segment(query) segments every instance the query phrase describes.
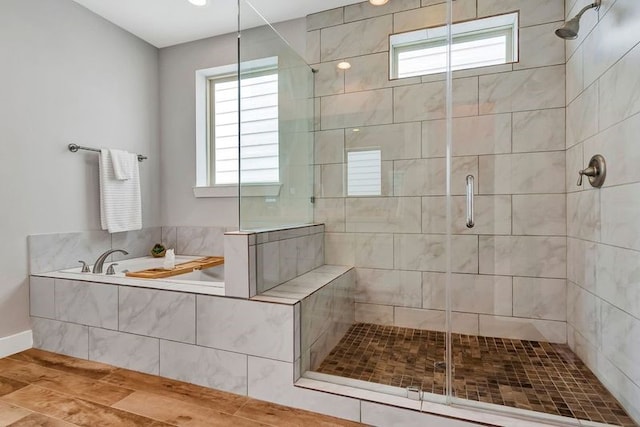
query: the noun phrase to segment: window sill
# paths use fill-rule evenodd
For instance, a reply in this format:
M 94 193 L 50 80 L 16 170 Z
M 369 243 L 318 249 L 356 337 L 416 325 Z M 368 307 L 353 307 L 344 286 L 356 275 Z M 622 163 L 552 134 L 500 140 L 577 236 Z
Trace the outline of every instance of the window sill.
M 238 187 L 234 185 L 229 186 L 194 187 L 193 190 L 196 198 L 238 198 Z M 242 197 L 278 196 L 280 195 L 281 184 L 257 184 L 253 185 L 242 185 Z

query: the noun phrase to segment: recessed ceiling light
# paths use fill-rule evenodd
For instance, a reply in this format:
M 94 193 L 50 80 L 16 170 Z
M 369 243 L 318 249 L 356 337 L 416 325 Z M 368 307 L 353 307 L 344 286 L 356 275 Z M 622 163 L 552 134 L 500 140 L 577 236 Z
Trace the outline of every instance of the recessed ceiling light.
M 207 4 L 207 0 L 188 0 L 190 3 L 196 6 L 204 6 Z
M 375 6 L 380 6 L 385 4 L 388 3 L 389 0 L 369 0 L 370 4 L 374 5 Z
M 351 64 L 348 62 L 344 61 L 337 64 L 337 68 L 341 69 L 342 70 L 347 70 L 351 68 Z
M 356 128 L 352 129 L 352 132 L 358 132 L 361 130 L 359 128 Z

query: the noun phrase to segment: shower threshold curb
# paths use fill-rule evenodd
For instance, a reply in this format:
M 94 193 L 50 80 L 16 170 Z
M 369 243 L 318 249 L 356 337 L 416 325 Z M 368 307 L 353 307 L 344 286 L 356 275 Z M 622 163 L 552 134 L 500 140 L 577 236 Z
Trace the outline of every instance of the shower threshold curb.
M 595 422 L 519 409 L 506 407 L 499 405 L 467 401 L 455 398 L 449 406 L 445 396 L 427 393 L 426 400 L 419 401 L 400 396 L 396 388 L 314 372 L 307 372 L 293 384 L 298 387 L 390 406 L 410 411 L 439 416 L 470 422 L 508 427 L 580 426 L 589 427 L 604 427 L 610 425 Z M 378 391 L 370 390 L 374 386 Z

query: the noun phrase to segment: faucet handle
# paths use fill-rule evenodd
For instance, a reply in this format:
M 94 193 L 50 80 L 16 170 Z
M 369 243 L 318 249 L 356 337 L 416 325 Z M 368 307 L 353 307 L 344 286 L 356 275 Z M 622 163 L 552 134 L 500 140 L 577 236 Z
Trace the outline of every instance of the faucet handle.
M 109 265 L 106 272 L 106 275 L 115 275 L 116 273 L 114 267 L 118 265 L 118 263 L 113 263 Z
M 89 273 L 90 271 L 90 269 L 87 263 L 81 260 L 77 261 L 82 264 L 82 268 L 81 272 L 84 273 Z
M 584 175 L 586 175 L 585 171 L 586 169 L 585 170 L 581 170 L 578 172 L 579 176 L 577 183 L 577 186 L 582 186 L 583 180 Z
M 583 176 L 594 177 L 598 176 L 599 172 L 597 168 L 594 166 L 590 166 L 580 171 L 579 172 L 579 179 L 577 185 L 580 186 L 582 185 L 583 177 Z
M 598 154 L 593 156 L 590 160 L 588 167 L 584 169 L 579 171 L 579 178 L 577 184 L 578 186 L 582 186 L 583 176 L 589 177 L 589 182 L 594 188 L 598 188 L 602 186 L 604 182 L 606 175 L 606 163 L 604 157 Z

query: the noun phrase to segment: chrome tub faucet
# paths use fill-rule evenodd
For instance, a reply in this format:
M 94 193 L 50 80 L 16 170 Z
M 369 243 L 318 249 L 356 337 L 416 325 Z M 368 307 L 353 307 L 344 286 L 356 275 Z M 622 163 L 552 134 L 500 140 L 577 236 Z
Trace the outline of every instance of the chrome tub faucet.
M 114 253 L 119 252 L 125 255 L 128 255 L 128 252 L 120 249 L 113 249 L 105 252 L 99 256 L 95 263 L 93 267 L 92 273 L 97 274 L 101 274 L 103 271 L 103 267 L 104 263 L 108 256 Z

